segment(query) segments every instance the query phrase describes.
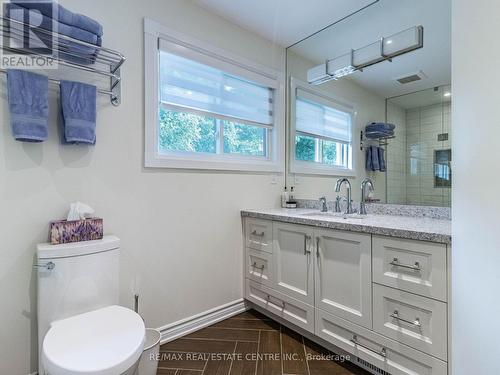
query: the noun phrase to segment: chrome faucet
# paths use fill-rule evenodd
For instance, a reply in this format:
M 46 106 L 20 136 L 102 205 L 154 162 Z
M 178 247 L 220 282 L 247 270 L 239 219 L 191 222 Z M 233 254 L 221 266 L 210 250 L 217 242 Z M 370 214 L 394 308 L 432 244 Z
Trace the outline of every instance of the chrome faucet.
M 327 212 L 328 210 L 326 197 L 323 197 L 319 198 L 319 199 L 321 206 L 321 212 Z
M 366 209 L 366 191 L 368 185 L 369 191 L 373 191 L 374 189 L 373 183 L 371 179 L 367 177 L 362 181 L 361 186 L 361 194 L 360 209 L 359 214 L 361 215 L 365 215 L 367 214 Z
M 337 181 L 335 189 L 336 192 L 340 192 L 342 186 L 345 182 L 347 185 L 347 198 L 346 196 L 347 201 L 346 210 L 344 214 L 353 214 L 354 212 L 353 207 L 352 209 L 351 189 L 351 185 L 348 179 L 346 178 L 342 178 Z

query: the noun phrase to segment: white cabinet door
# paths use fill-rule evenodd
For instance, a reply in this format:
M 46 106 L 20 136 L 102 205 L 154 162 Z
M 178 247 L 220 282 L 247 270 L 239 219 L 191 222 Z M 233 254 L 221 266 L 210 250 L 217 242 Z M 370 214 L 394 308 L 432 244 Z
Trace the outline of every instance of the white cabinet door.
M 286 295 L 308 304 L 313 305 L 314 301 L 313 287 L 314 281 L 313 274 L 314 270 L 313 265 L 313 229 L 307 226 L 273 222 L 273 255 L 275 271 L 274 273 L 275 281 L 274 289 L 279 291 Z
M 367 234 L 362 234 L 331 230 L 315 230 L 316 251 L 315 292 L 315 306 L 342 318 L 368 328 L 372 328 L 371 266 L 371 236 Z

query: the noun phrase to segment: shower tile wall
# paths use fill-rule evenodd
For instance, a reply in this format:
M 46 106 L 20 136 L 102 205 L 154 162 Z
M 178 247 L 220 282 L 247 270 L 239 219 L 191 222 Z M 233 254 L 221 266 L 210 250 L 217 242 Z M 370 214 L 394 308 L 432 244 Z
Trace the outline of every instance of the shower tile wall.
M 396 124 L 396 139 L 390 139 L 387 154 L 388 163 L 387 170 L 387 203 L 444 206 L 451 206 L 451 188 L 434 188 L 434 151 L 441 149 L 451 149 L 450 103 L 446 103 L 410 109 L 406 110 L 388 102 L 387 111 L 387 121 Z M 448 141 L 438 141 L 437 136 L 443 133 L 448 133 Z
M 406 110 L 406 143 L 407 151 L 406 184 L 406 198 L 407 204 L 447 206 L 451 204 L 451 188 L 438 188 L 434 186 L 434 151 L 441 149 L 451 149 L 450 103 L 444 103 L 435 105 Z M 438 141 L 438 134 L 448 133 L 448 141 Z
M 389 140 L 389 144 L 387 148 L 387 203 L 406 204 L 407 199 L 406 184 L 406 166 L 407 162 L 406 129 L 406 111 L 402 108 L 388 102 L 387 109 L 387 121 L 396 125 L 395 132 L 395 138 Z

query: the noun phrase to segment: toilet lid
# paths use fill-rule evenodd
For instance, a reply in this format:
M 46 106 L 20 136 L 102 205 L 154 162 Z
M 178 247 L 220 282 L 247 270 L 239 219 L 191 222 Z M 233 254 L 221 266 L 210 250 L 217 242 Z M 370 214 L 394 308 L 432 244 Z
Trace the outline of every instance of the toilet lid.
M 119 306 L 110 306 L 101 309 L 82 314 L 66 319 L 54 322 L 44 338 L 42 352 L 45 369 L 51 375 L 77 375 L 87 374 L 114 375 L 123 373 L 136 363 L 142 353 L 145 339 L 145 326 L 141 317 L 132 310 Z

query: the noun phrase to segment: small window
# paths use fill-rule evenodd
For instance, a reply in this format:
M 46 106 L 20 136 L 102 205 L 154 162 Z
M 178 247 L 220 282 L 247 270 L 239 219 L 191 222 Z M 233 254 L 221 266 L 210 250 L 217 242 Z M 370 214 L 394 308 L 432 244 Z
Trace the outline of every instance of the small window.
M 336 174 L 340 172 L 352 172 L 352 134 L 353 110 L 330 99 L 315 89 L 304 88 L 293 79 L 292 89 L 295 94 L 292 113 L 294 117 L 294 134 L 292 172 L 317 174 Z
M 247 81 L 210 66 L 166 52 L 160 51 L 160 105 L 159 128 L 159 152 L 167 155 L 172 152 L 225 154 L 266 158 L 269 154 L 267 139 L 273 125 L 273 89 Z
M 155 33 L 148 35 L 148 28 L 159 26 L 150 20 L 146 25 L 146 51 L 152 51 L 156 39 L 156 57 L 146 54 L 146 90 L 155 90 L 157 94 L 145 93 L 153 98 L 152 103 L 146 103 L 146 166 L 179 168 L 277 171 L 282 167 L 279 158 L 280 129 L 278 112 L 282 86 L 276 74 L 275 78 L 270 71 L 259 71 L 260 67 L 234 57 L 223 51 L 210 47 L 204 43 L 185 37 L 188 42 L 178 40 L 166 35 Z M 156 71 L 156 77 L 149 69 Z M 154 120 L 154 129 L 152 123 L 147 119 Z M 154 81 L 147 80 L 149 75 Z

